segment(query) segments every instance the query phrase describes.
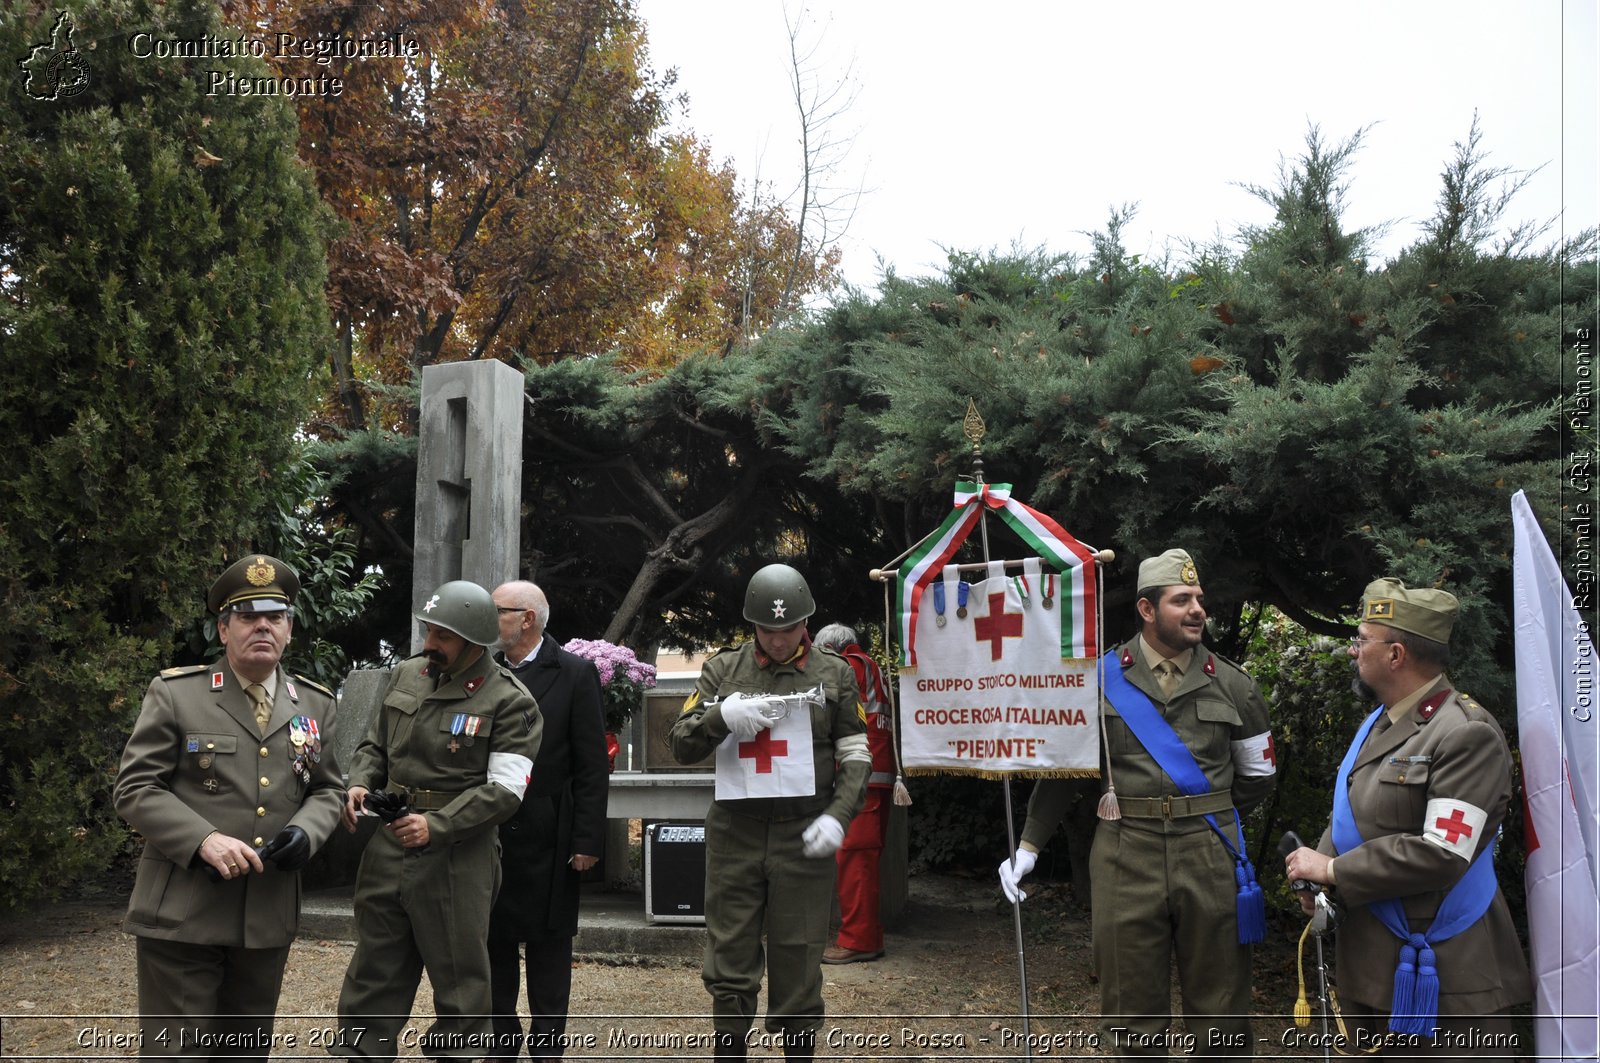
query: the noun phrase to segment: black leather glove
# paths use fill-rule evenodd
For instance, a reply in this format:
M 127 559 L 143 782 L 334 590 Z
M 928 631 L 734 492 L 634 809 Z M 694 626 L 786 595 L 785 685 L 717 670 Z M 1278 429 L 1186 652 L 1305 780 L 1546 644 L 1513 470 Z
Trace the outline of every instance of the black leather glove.
M 363 806 L 366 810 L 378 816 L 382 822 L 389 824 L 411 813 L 406 794 L 387 791 L 370 791 L 364 795 Z
M 308 837 L 304 830 L 297 826 L 291 825 L 284 828 L 258 851 L 263 860 L 271 860 L 281 871 L 290 872 L 300 870 L 308 863 L 311 855 L 311 845 Z

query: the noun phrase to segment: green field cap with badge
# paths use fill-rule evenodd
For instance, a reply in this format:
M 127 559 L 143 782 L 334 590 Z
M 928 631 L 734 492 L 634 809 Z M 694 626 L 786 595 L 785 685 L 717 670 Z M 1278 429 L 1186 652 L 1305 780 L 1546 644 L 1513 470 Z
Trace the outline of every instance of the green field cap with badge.
M 207 605 L 212 613 L 219 614 L 229 611 L 250 612 L 272 612 L 289 610 L 300 588 L 300 581 L 296 572 L 285 562 L 265 554 L 251 554 L 240 559 L 223 572 L 212 585 L 207 597 Z
M 1173 548 L 1155 557 L 1146 559 L 1139 566 L 1136 584 L 1137 589 L 1151 589 L 1176 585 L 1197 586 L 1199 582 L 1196 568 L 1192 559 L 1185 550 Z
M 1457 598 L 1448 592 L 1432 588 L 1408 588 L 1398 579 L 1382 578 L 1369 583 L 1363 594 L 1361 621 L 1383 625 L 1415 634 L 1440 643 L 1448 643 L 1459 606 Z

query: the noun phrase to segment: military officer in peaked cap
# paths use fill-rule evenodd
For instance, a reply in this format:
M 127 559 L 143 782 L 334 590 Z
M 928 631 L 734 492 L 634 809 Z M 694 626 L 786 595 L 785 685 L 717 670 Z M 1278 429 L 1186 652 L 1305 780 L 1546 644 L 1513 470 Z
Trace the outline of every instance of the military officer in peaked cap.
M 498 825 L 518 813 L 542 739 L 542 719 L 534 699 L 508 668 L 494 660 L 487 649 L 499 639 L 497 609 L 488 589 L 459 579 L 441 585 L 414 615 L 426 630 L 423 651 L 394 668 L 378 712 L 352 758 L 344 823 L 351 832 L 369 794 L 383 789 L 402 798 L 408 811 L 379 830 L 364 852 L 355 887 L 357 944 L 338 999 L 339 1032 L 330 1051 L 337 1055 L 393 1061 L 424 969 L 432 984 L 434 1021 L 420 1036 L 421 1052 L 433 1059 L 476 1059 L 493 1054 L 488 926 L 501 875 Z
M 1266 706 L 1250 676 L 1204 646 L 1205 598 L 1195 564 L 1186 550 L 1172 549 L 1140 563 L 1137 580 L 1140 632 L 1106 657 L 1103 683 L 1104 771 L 1107 787 L 1090 856 L 1093 952 L 1108 1043 L 1118 1055 L 1170 1057 L 1190 1054 L 1191 1044 L 1170 1027 L 1170 965 L 1175 961 L 1194 1055 L 1249 1057 L 1254 1046 L 1248 1016 L 1251 994 L 1251 943 L 1264 936 L 1264 909 L 1238 818 L 1266 798 L 1276 782 L 1276 768 Z M 1016 902 L 1026 895 L 1017 887 L 1065 813 L 1073 791 L 1067 780 L 1041 780 L 1033 792 L 1019 850 L 999 868 L 1003 891 Z
M 1358 692 L 1380 705 L 1359 728 L 1336 778 L 1332 823 L 1316 849 L 1298 848 L 1286 858 L 1287 875 L 1332 887 L 1347 909 L 1336 935 L 1337 972 L 1343 1010 L 1370 1045 L 1398 1030 L 1381 1052 L 1385 1057 L 1470 1058 L 1512 1055 L 1515 1044 L 1508 1009 L 1531 999 L 1530 974 L 1492 863 L 1495 841 L 1512 797 L 1511 754 L 1495 716 L 1454 686 L 1448 676 L 1449 640 L 1460 604 L 1451 593 L 1384 578 L 1367 585 L 1356 637 L 1350 645 Z M 1437 981 L 1415 977 L 1425 967 L 1432 967 Z
M 225 657 L 212 665 L 167 669 L 151 683 L 124 751 L 114 790 L 115 809 L 145 840 L 124 927 L 136 937 L 142 1056 L 268 1057 L 283 971 L 299 917 L 299 871 L 337 824 L 345 795 L 332 744 L 336 700 L 328 689 L 284 671 L 280 662 L 291 636 L 299 578 L 289 565 L 259 553 L 242 558 L 218 577 L 207 597 Z

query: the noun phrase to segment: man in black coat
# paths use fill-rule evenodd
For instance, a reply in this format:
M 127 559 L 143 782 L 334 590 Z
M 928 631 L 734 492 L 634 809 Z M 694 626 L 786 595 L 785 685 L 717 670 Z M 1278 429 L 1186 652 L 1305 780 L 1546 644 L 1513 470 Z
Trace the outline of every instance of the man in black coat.
M 550 612 L 546 595 L 533 583 L 513 580 L 493 590 L 500 628 L 499 658 L 534 695 L 544 720 L 544 735 L 523 803 L 515 817 L 500 826 L 502 883 L 490 921 L 488 936 L 496 1058 L 511 1059 L 519 1056 L 523 1041 L 517 1010 L 520 979 L 518 945 L 524 942 L 531 1030 L 525 1043 L 533 1060 L 562 1058 L 571 981 L 572 945 L 578 922 L 580 873 L 595 864 L 603 851 L 609 776 L 600 680 L 594 664 L 565 650 L 544 635 Z

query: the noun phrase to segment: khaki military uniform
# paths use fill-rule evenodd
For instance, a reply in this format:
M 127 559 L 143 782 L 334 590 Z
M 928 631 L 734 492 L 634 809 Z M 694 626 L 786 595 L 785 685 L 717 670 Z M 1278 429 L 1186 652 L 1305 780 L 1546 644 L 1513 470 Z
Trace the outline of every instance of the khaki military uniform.
M 767 1030 L 801 1033 L 819 1028 L 823 1014 L 821 956 L 827 942 L 834 889 L 835 860 L 804 856 L 801 835 L 820 814 L 830 814 L 846 829 L 862 805 L 871 764 L 866 756 L 835 765 L 835 743 L 850 736 L 864 736 L 865 723 L 851 666 L 831 651 L 810 648 L 786 664 L 766 659 L 753 641 L 710 657 L 702 670 L 697 687 L 669 735 L 675 758 L 689 764 L 711 755 L 729 733 L 718 706 L 707 703 L 733 693 L 789 695 L 824 686 L 826 705 L 810 706 L 816 785 L 814 796 L 715 801 L 706 821 L 707 865 L 706 912 L 708 942 L 703 970 L 717 1032 L 743 1036 L 752 1024 L 761 987 L 764 930 L 769 981 Z
M 438 686 L 424 658 L 414 657 L 395 668 L 368 734 L 354 753 L 349 775 L 350 787 L 409 791 L 413 810 L 427 815 L 430 842 L 423 849 L 404 849 L 389 830 L 379 830 L 363 854 L 354 897 L 358 942 L 339 997 L 340 1037 L 333 1054 L 392 1061 L 425 966 L 433 988 L 436 1020 L 422 1036 L 422 1052 L 432 1058 L 478 1058 L 491 1053 L 489 964 L 486 941 L 489 918 L 501 874 L 496 826 L 517 813 L 543 729 L 535 701 L 511 673 L 486 654 Z M 495 772 L 517 771 L 519 778 L 495 781 Z
M 1186 799 L 1116 711 L 1102 698 L 1107 743 L 1102 753 L 1119 800 L 1123 818 L 1099 821 L 1090 857 L 1093 946 L 1107 1045 L 1126 1055 L 1177 1056 L 1187 1054 L 1170 1040 L 1170 965 L 1176 960 L 1186 1027 L 1196 1037 L 1196 1054 L 1249 1057 L 1254 1043 L 1249 1028 L 1251 948 L 1238 941 L 1234 861 L 1202 814 L 1208 811 L 1239 848 L 1232 808 L 1242 815 L 1266 798 L 1275 784 L 1276 774 L 1236 774 L 1231 744 L 1269 731 L 1268 710 L 1252 679 L 1235 664 L 1197 645 L 1171 698 L 1164 695 L 1137 636 L 1118 649 L 1106 667 L 1120 666 L 1130 683 L 1151 698 L 1214 787 L 1210 794 Z M 1069 780 L 1043 780 L 1035 786 L 1021 840 L 1033 850 L 1043 849 L 1077 790 Z M 1113 1026 L 1129 1031 L 1113 1037 Z
M 1493 716 L 1471 699 L 1452 690 L 1448 678 L 1441 676 L 1399 720 L 1386 728 L 1381 717 L 1358 754 L 1349 779 L 1348 802 L 1364 843 L 1335 858 L 1336 893 L 1346 910 L 1336 934 L 1336 972 L 1341 999 L 1354 1010 L 1379 1015 L 1376 1029 L 1386 1029 L 1400 942 L 1365 906 L 1374 901 L 1401 897 L 1411 930 L 1425 933 L 1445 895 L 1468 870 L 1468 860 L 1424 837 L 1428 801 L 1449 798 L 1482 809 L 1487 817 L 1474 838 L 1472 859 L 1494 842 L 1511 800 L 1511 757 L 1503 733 Z M 1530 974 L 1504 897 L 1498 889 L 1485 916 L 1464 931 L 1433 945 L 1439 981 L 1439 1016 L 1485 1016 L 1531 1000 Z M 1330 855 L 1336 853 L 1330 827 L 1317 848 Z
M 313 850 L 323 845 L 338 821 L 345 793 L 333 750 L 335 699 L 327 689 L 277 669 L 272 712 L 263 737 L 251 703 L 230 666 L 219 664 L 167 670 L 150 684 L 123 754 L 113 796 L 116 810 L 145 840 L 124 927 L 139 939 L 139 999 L 143 1017 L 186 1016 L 188 1021 L 147 1022 L 142 1054 L 214 1055 L 218 1044 L 236 1043 L 240 1055 L 266 1056 L 285 962 L 298 925 L 301 877 L 266 862 L 266 870 L 225 881 L 212 879 L 197 850 L 214 830 L 260 847 L 289 825 L 304 829 Z M 294 744 L 291 722 L 299 716 L 313 720 L 321 745 Z M 198 1029 L 212 1048 L 191 1043 Z

